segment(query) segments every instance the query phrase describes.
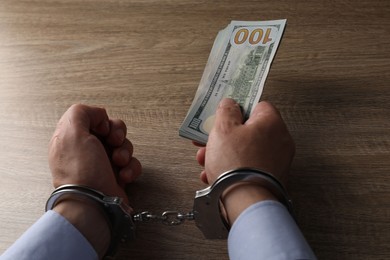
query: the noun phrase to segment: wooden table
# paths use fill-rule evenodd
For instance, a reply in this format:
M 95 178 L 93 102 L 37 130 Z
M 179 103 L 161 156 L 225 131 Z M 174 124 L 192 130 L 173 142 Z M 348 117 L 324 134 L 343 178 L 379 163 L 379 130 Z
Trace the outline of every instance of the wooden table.
M 297 144 L 297 150 L 289 182 L 289 189 L 295 203 L 297 220 L 307 239 L 320 259 L 390 259 L 390 253 L 390 43 L 390 2 L 382 0 L 341 1 L 264 1 L 118 0 L 46 0 L 26 1 L 2 0 L 0 4 L 0 221 L 0 253 L 4 250 L 43 213 L 44 204 L 52 189 L 47 160 L 47 145 L 59 117 L 74 102 L 107 107 L 110 116 L 121 118 L 128 124 L 128 133 L 135 146 L 135 154 L 144 165 L 144 176 L 128 190 L 132 203 L 137 210 L 150 210 L 157 213 L 167 209 L 190 210 L 195 190 L 205 187 L 197 178 L 201 169 L 195 161 L 196 148 L 178 136 L 178 129 L 192 101 L 216 34 L 232 20 L 266 20 L 288 18 L 288 25 L 268 78 L 262 98 L 273 102 L 280 110 Z M 150 223 L 139 225 L 137 242 L 121 246 L 118 259 L 227 259 L 226 241 L 207 241 L 192 223 L 174 227 Z

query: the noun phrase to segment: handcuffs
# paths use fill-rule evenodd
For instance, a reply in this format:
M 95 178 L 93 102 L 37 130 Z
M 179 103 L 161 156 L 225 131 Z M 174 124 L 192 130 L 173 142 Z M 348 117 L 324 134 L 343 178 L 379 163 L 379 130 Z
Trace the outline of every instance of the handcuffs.
M 193 210 L 189 213 L 185 215 L 179 213 L 171 223 L 173 225 L 180 224 L 184 219 L 195 220 L 196 225 L 201 231 L 206 239 L 225 239 L 231 227 L 224 218 L 220 207 L 221 197 L 225 190 L 235 184 L 243 182 L 255 183 L 265 188 L 275 196 L 286 208 L 293 216 L 293 206 L 283 185 L 271 174 L 257 169 L 249 168 L 238 168 L 221 174 L 214 184 L 204 189 L 197 191 L 194 199 Z M 106 213 L 111 227 L 111 243 L 106 256 L 113 256 L 116 248 L 120 241 L 134 240 L 136 228 L 135 222 L 156 217 L 146 212 L 138 214 L 133 214 L 133 210 L 119 197 L 111 197 L 89 187 L 69 184 L 61 186 L 53 191 L 46 204 L 46 211 L 53 209 L 59 202 L 68 196 L 72 196 L 76 195 L 90 198 L 100 204 Z M 171 212 L 164 212 L 162 216 L 158 218 L 166 221 Z

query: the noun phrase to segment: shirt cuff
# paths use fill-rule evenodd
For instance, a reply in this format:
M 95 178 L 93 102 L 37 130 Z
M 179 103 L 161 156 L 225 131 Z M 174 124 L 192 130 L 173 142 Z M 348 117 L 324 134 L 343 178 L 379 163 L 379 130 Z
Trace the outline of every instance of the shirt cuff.
M 255 203 L 242 212 L 234 223 L 229 234 L 228 241 L 229 256 L 231 260 L 240 259 L 276 259 L 280 260 L 285 259 L 317 259 L 303 236 L 296 223 L 287 210 L 282 204 L 276 201 L 268 200 Z
M 47 212 L 36 222 L 8 249 L 4 253 L 1 257 L 2 260 L 12 260 L 16 259 L 20 260 L 29 259 L 54 259 L 58 260 L 73 259 L 83 259 L 87 260 L 92 259 L 98 259 L 98 255 L 94 249 L 84 236 L 69 222 L 61 215 L 54 211 L 51 210 Z

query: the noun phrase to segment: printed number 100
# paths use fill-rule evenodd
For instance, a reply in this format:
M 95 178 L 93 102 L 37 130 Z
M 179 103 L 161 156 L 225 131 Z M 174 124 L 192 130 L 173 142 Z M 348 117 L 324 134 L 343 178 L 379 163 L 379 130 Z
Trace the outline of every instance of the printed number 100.
M 267 28 L 264 33 L 264 30 L 260 28 L 255 29 L 251 31 L 246 28 L 241 28 L 235 32 L 234 41 L 235 44 L 239 45 L 243 44 L 247 42 L 251 45 L 265 45 L 268 43 L 273 41 L 274 40 L 270 37 L 272 29 L 271 28 Z

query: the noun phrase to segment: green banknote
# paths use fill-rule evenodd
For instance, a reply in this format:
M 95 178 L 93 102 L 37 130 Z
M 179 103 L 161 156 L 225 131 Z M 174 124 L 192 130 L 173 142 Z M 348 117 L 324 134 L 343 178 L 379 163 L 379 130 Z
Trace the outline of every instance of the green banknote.
M 203 144 L 207 143 L 209 133 L 214 123 L 216 109 L 220 100 L 226 97 L 232 98 L 238 102 L 242 108 L 246 120 L 253 109 L 260 99 L 271 64 L 282 37 L 284 29 L 286 24 L 286 20 L 275 20 L 273 21 L 233 21 L 223 30 L 218 33 L 211 51 L 202 77 L 193 101 L 179 131 L 180 136 L 190 139 Z

